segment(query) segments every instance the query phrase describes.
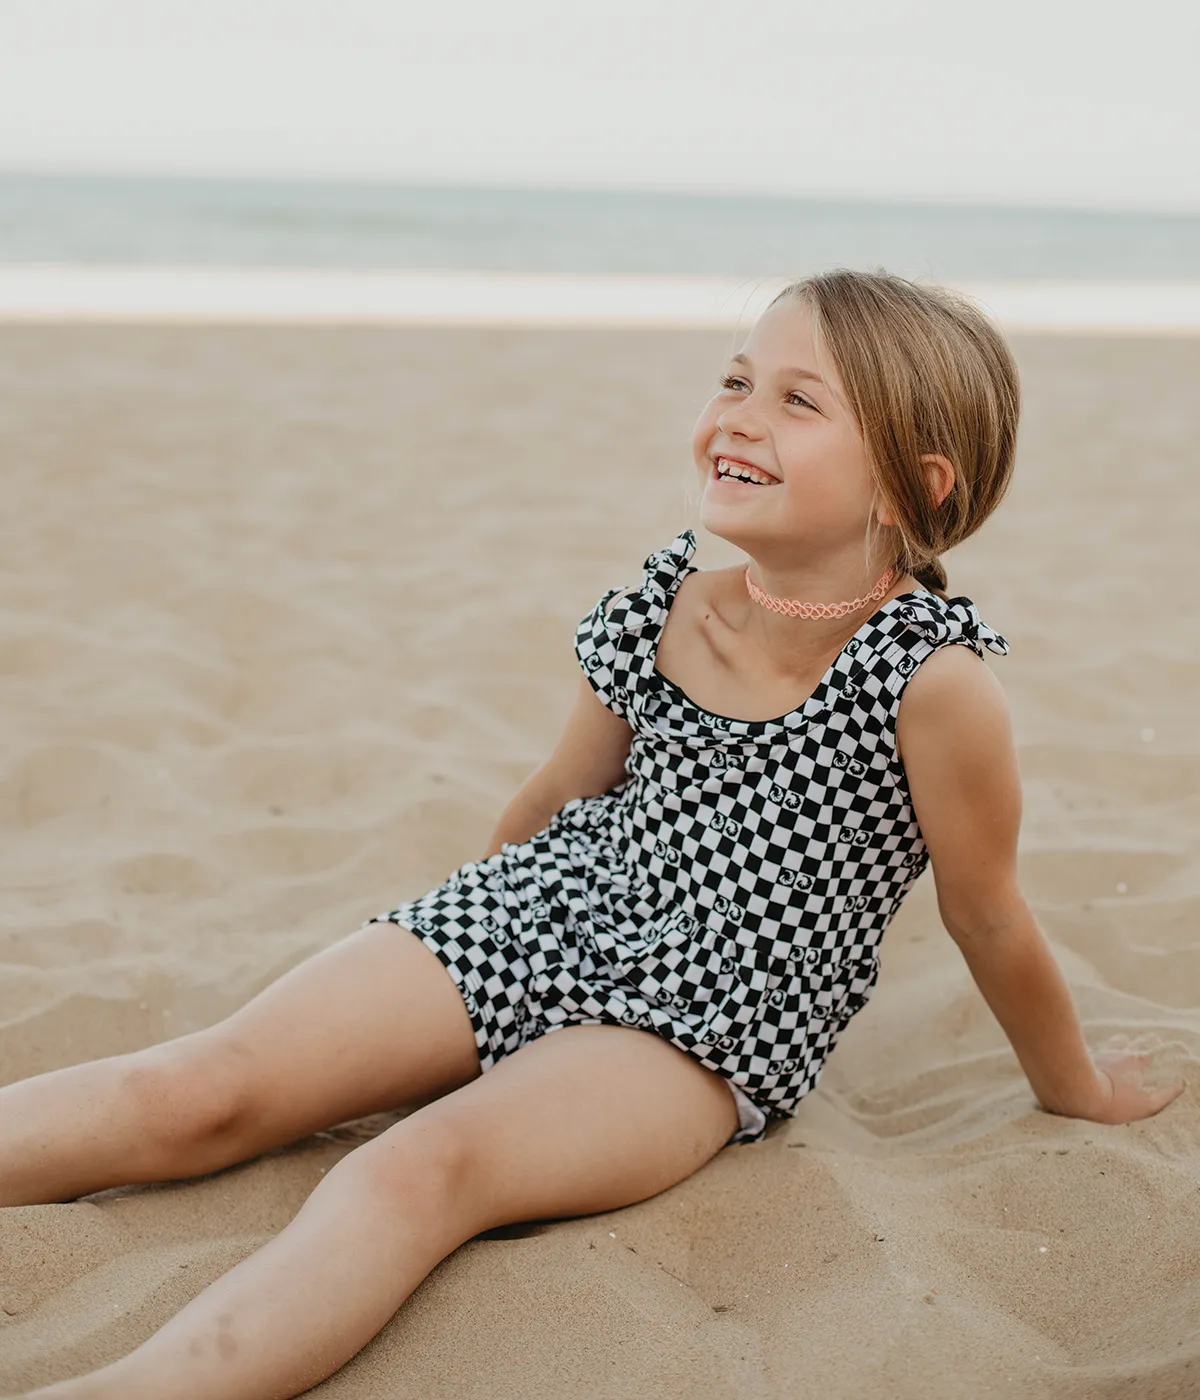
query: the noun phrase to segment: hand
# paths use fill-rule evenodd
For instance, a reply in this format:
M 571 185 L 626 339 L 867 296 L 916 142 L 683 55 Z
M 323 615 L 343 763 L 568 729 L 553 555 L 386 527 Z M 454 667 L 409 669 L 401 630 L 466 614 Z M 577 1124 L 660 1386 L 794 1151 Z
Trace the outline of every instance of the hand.
M 1143 1073 L 1152 1053 L 1152 1049 L 1133 1049 L 1128 1046 L 1128 1037 L 1121 1035 L 1111 1037 L 1108 1047 L 1092 1052 L 1091 1057 L 1097 1071 L 1097 1109 L 1086 1114 L 1090 1120 L 1110 1124 L 1119 1124 L 1140 1120 L 1154 1115 L 1184 1092 L 1185 1084 L 1181 1082 L 1164 1088 L 1148 1088 L 1143 1085 Z

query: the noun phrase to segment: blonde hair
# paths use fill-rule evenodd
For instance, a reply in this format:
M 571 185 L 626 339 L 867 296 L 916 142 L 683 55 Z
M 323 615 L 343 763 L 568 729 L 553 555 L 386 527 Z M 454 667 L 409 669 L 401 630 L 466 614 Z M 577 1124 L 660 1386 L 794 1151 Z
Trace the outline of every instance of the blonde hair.
M 946 289 L 918 284 L 894 275 L 837 269 L 790 284 L 775 300 L 794 297 L 810 308 L 818 352 L 827 351 L 837 369 L 865 444 L 877 498 L 886 503 L 895 519 L 896 550 L 891 561 L 944 598 L 948 581 L 939 555 L 973 534 L 999 503 L 1011 479 L 1020 403 L 1019 377 L 1011 352 L 997 329 L 971 301 Z M 939 506 L 932 501 L 922 454 L 943 454 L 955 467 L 954 485 Z M 868 556 L 878 538 L 872 517 Z

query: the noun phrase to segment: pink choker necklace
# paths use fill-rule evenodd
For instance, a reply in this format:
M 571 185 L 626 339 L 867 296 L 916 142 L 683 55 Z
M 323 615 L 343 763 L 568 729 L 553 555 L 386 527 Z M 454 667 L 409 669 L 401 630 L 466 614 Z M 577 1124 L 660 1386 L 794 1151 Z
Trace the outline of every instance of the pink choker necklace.
M 850 601 L 833 604 L 810 603 L 797 600 L 773 597 L 759 588 L 750 577 L 750 566 L 746 565 L 745 580 L 751 598 L 757 603 L 784 616 L 811 618 L 838 618 L 857 610 L 869 603 L 879 601 L 889 591 L 898 575 L 895 566 L 889 568 L 869 593 L 862 597 Z

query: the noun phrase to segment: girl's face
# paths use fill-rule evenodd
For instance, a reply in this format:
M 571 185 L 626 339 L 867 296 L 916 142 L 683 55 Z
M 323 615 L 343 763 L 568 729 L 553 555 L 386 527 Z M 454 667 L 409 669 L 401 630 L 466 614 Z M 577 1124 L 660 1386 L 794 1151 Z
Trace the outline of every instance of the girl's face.
M 692 439 L 702 492 L 700 512 L 702 527 L 779 569 L 785 569 L 789 560 L 810 562 L 837 555 L 848 547 L 861 551 L 871 514 L 874 494 L 865 447 L 835 369 L 828 361 L 818 366 L 811 315 L 805 303 L 789 297 L 769 307 L 753 328 L 741 351 L 730 359 L 716 393 L 700 414 Z M 726 461 L 736 469 L 749 466 L 764 484 L 754 484 L 721 474 Z

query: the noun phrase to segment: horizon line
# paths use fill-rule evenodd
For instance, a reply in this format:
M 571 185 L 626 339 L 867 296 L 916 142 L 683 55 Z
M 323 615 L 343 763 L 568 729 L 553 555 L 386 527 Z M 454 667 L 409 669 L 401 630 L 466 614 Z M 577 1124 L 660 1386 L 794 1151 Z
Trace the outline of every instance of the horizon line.
M 268 171 L 128 169 L 13 166 L 0 161 L 0 180 L 120 181 L 157 183 L 318 186 L 322 185 L 384 187 L 408 190 L 626 196 L 658 196 L 669 199 L 734 201 L 744 199 L 767 203 L 905 208 L 931 211 L 950 210 L 1068 214 L 1097 217 L 1131 217 L 1200 220 L 1200 203 L 1172 204 L 1147 202 L 1103 203 L 1090 199 L 1039 199 L 1026 195 L 910 195 L 884 191 L 877 194 L 830 191 L 804 191 L 776 188 L 665 184 L 660 180 L 619 182 L 608 181 L 520 180 L 456 177 L 438 177 L 364 172 L 348 173 Z

